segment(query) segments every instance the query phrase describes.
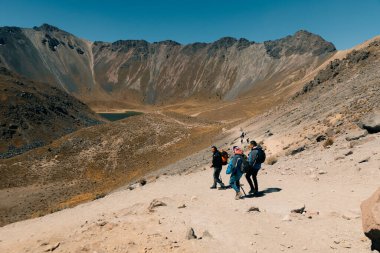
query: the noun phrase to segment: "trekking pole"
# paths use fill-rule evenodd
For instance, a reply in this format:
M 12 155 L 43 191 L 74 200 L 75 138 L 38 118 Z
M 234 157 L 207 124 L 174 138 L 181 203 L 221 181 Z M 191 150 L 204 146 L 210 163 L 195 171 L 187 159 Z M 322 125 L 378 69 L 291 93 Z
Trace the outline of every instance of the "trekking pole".
M 247 196 L 245 191 L 243 187 L 240 185 L 241 188 L 245 196 Z

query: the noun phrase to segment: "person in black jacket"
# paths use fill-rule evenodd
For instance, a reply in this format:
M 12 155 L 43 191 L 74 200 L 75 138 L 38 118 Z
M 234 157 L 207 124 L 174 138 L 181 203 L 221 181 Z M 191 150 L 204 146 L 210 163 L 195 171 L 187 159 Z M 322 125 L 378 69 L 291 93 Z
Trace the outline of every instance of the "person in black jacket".
M 250 168 L 248 172 L 246 172 L 246 177 L 247 181 L 249 184 L 251 189 L 248 194 L 252 194 L 257 195 L 258 193 L 258 186 L 257 175 L 259 171 L 261 168 L 261 164 L 258 159 L 260 148 L 262 147 L 258 146 L 257 142 L 253 140 L 254 141 L 250 141 L 250 146 L 251 150 L 248 157 L 248 162 L 250 166 Z M 253 180 L 253 184 L 251 178 L 251 176 Z
M 225 187 L 220 177 L 220 175 L 222 168 L 222 158 L 221 153 L 214 145 L 213 147 L 212 145 L 211 150 L 213 154 L 212 160 L 212 164 L 210 167 L 210 168 L 214 168 L 213 178 L 214 182 L 210 189 L 216 189 L 217 187 L 217 183 L 219 183 L 222 189 L 223 188 Z

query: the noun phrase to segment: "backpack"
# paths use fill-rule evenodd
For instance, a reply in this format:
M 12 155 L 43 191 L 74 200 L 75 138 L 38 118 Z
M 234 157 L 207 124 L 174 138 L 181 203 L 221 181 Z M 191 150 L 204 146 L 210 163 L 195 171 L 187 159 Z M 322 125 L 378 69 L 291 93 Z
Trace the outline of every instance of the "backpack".
M 222 161 L 222 165 L 227 165 L 228 160 L 229 156 L 227 152 L 226 151 L 222 151 L 221 154 Z
M 254 149 L 258 151 L 256 162 L 256 163 L 260 163 L 260 164 L 265 162 L 266 158 L 266 155 L 264 150 L 260 147 Z
M 250 170 L 250 166 L 246 155 L 243 155 L 243 161 L 241 167 L 241 171 L 242 173 L 246 173 Z
M 240 170 L 241 173 L 245 173 L 249 171 L 250 167 L 249 163 L 248 162 L 247 157 L 244 155 L 240 155 L 236 160 L 234 167 L 235 167 L 234 170 L 236 173 L 236 170 Z

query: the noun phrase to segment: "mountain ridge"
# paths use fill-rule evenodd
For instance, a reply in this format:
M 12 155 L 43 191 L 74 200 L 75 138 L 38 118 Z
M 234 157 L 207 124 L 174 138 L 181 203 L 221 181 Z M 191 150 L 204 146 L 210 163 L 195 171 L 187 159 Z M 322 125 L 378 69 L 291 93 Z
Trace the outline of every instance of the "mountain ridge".
M 302 78 L 306 72 L 317 67 L 337 50 L 333 44 L 324 40 L 319 36 L 303 30 L 281 39 L 258 43 L 242 38 L 224 37 L 211 43 L 198 42 L 187 44 L 181 44 L 171 40 L 167 40 L 151 43 L 144 40 L 119 40 L 112 42 L 89 41 L 50 25 L 44 24 L 39 27 L 30 28 L 0 27 L 0 59 L 3 65 L 15 72 L 33 80 L 52 83 L 85 102 L 102 101 L 110 101 L 130 103 L 139 105 L 146 104 L 171 104 L 193 98 L 204 100 L 233 100 L 251 89 L 258 83 L 276 76 L 282 79 L 292 75 Z

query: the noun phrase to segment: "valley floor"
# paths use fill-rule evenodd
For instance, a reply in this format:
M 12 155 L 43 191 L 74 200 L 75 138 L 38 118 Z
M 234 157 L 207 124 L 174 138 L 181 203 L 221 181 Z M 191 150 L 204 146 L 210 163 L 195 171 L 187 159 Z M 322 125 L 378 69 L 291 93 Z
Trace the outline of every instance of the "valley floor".
M 275 165 L 265 165 L 259 174 L 261 196 L 235 200 L 233 190 L 210 190 L 212 172 L 204 157 L 197 167 L 184 173 L 164 175 L 133 190 L 121 189 L 103 198 L 39 218 L 14 223 L 0 228 L 0 252 L 42 252 L 46 251 L 65 252 L 258 252 L 369 252 L 370 242 L 362 233 L 360 210 L 360 203 L 379 187 L 380 163 L 380 134 L 364 136 L 360 144 L 350 149 L 343 138 L 338 138 L 330 149 L 325 149 L 317 145 L 293 156 L 282 156 Z M 167 206 L 160 206 L 149 211 L 149 205 L 154 199 L 164 202 Z M 306 208 L 306 214 L 290 214 L 291 209 L 301 208 L 304 204 Z M 188 228 L 193 228 L 198 239 L 186 239 Z M 244 177 L 241 181 L 246 192 L 250 190 Z M 261 212 L 248 212 L 249 207 L 258 207 Z M 224 167 L 222 177 L 224 182 L 229 182 Z M 183 161 L 184 166 L 191 160 Z

